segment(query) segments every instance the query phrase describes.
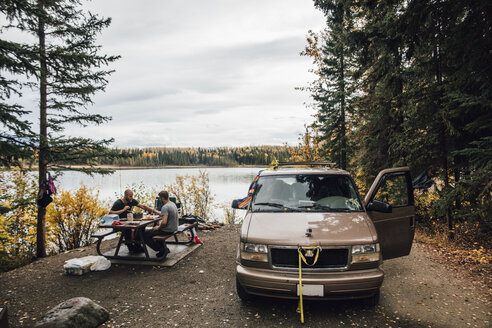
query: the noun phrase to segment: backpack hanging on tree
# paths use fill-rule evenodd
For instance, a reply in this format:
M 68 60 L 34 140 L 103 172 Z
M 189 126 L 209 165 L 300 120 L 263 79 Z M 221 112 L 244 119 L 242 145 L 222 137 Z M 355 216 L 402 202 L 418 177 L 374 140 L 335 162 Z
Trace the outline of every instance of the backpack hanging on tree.
M 48 173 L 47 190 L 49 193 L 49 195 L 56 194 L 57 190 L 55 185 L 54 184 L 54 180 L 49 172 Z
M 48 171 L 48 179 L 43 180 L 43 181 L 40 186 L 40 190 L 38 194 L 37 201 L 38 206 L 41 207 L 46 207 L 53 201 L 52 194 L 56 194 L 56 187 L 54 184 L 53 179 Z

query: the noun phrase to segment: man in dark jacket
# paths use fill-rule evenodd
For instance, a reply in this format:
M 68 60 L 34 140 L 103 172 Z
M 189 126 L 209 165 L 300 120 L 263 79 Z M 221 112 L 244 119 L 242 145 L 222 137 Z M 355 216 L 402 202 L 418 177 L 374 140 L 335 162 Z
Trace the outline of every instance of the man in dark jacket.
M 132 190 L 128 189 L 124 191 L 124 196 L 116 201 L 114 203 L 108 214 L 118 214 L 121 219 L 126 219 L 128 214 L 132 212 L 132 207 L 136 206 L 150 213 L 157 214 L 161 213 L 157 210 L 140 203 L 133 198 L 133 194 Z

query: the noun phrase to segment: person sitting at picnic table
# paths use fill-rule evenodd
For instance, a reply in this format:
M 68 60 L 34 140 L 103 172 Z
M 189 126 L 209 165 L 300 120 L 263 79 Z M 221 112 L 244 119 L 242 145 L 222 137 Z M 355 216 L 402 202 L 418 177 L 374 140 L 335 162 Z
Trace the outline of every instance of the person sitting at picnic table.
M 161 191 L 158 195 L 163 204 L 160 214 L 162 218 L 160 225 L 146 230 L 144 234 L 145 243 L 152 249 L 157 252 L 156 256 L 160 258 L 165 256 L 170 252 L 166 245 L 165 241 L 159 241 L 153 240 L 153 237 L 159 235 L 170 235 L 178 230 L 178 211 L 177 207 L 174 203 L 169 200 L 169 193 L 166 191 Z
M 124 195 L 122 198 L 115 201 L 108 214 L 117 214 L 120 219 L 126 219 L 129 213 L 131 213 L 134 206 L 138 207 L 150 213 L 159 214 L 161 213 L 159 211 L 150 207 L 140 203 L 133 198 L 133 191 L 129 189 L 124 191 Z M 130 253 L 134 253 L 143 252 L 143 248 L 139 245 L 127 244 Z M 133 239 L 132 236 L 132 231 L 128 230 L 129 231 L 124 231 L 124 235 L 125 241 L 129 241 Z M 135 238 L 139 238 L 136 235 Z

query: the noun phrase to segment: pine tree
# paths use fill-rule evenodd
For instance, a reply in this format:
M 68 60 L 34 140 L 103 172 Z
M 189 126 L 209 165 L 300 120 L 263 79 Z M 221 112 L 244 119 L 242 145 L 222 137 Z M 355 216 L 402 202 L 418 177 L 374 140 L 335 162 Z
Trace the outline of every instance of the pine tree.
M 337 163 L 342 169 L 346 169 L 348 164 L 347 159 L 350 152 L 347 133 L 349 120 L 350 105 L 353 95 L 352 81 L 351 76 L 354 66 L 354 57 L 351 47 L 351 36 L 354 26 L 353 0 L 314 0 L 315 6 L 325 14 L 327 25 L 324 43 L 322 50 L 322 63 L 319 73 L 320 77 L 312 95 L 317 108 L 316 123 L 324 150 L 324 156 Z
M 491 177 L 492 147 L 492 55 L 490 51 L 492 43 L 492 3 L 485 1 L 453 0 L 398 0 L 384 1 L 362 0 L 350 4 L 354 28 L 347 39 L 333 37 L 333 21 L 327 20 L 329 38 L 323 51 L 326 57 L 323 75 L 332 90 L 340 90 L 340 74 L 336 75 L 336 50 L 346 44 L 357 58 L 352 87 L 357 89 L 352 106 L 353 112 L 350 134 L 346 135 L 351 144 L 356 145 L 352 163 L 365 180 L 370 180 L 382 168 L 396 166 L 409 165 L 415 173 L 431 168 L 438 177 L 439 200 L 432 204 L 433 214 L 446 219 L 450 238 L 457 219 L 473 219 L 490 226 L 491 200 Z M 320 107 L 318 121 L 334 122 L 341 117 L 330 107 L 337 103 L 328 87 L 319 89 L 318 98 L 326 108 Z M 350 2 L 341 1 L 314 1 L 317 6 L 334 15 L 337 7 Z M 324 126 L 326 135 L 337 132 L 333 123 Z M 333 134 L 329 141 L 337 140 Z
M 26 48 L 16 42 L 0 39 L 0 123 L 2 127 L 0 134 L 0 165 L 4 167 L 19 166 L 24 158 L 24 160 L 33 155 L 33 134 L 31 130 L 31 124 L 22 117 L 30 112 L 25 110 L 11 98 L 22 97 L 22 89 L 32 86 L 29 82 L 25 82 L 15 79 L 16 74 L 20 74 L 28 76 L 33 75 L 35 68 L 31 62 L 32 54 L 31 49 Z M 2 1 L 0 4 L 0 13 L 6 16 L 11 17 L 18 15 L 20 10 L 15 1 Z M 4 26 L 0 26 L 0 33 L 3 33 L 7 28 Z
M 409 123 L 418 121 L 420 133 L 413 133 L 417 124 L 409 124 L 407 131 L 414 140 L 418 138 L 419 146 L 425 148 L 429 161 L 444 183 L 440 199 L 435 205 L 437 213 L 446 217 L 450 237 L 453 238 L 454 220 L 455 216 L 474 215 L 477 206 L 472 206 L 466 212 L 462 204 L 477 204 L 477 192 L 484 189 L 487 183 L 483 178 L 487 173 L 490 177 L 490 166 L 475 163 L 476 144 L 484 145 L 491 140 L 487 139 L 492 134 L 492 69 L 490 64 L 492 57 L 488 49 L 492 43 L 491 20 L 492 5 L 488 2 L 439 0 L 434 2 L 415 0 L 409 3 L 406 17 L 407 21 L 408 48 L 413 62 L 409 76 L 408 99 L 413 110 Z M 482 151 L 486 154 L 490 147 L 483 146 Z M 488 158 L 492 161 L 492 154 L 488 153 Z
M 365 183 L 370 182 L 381 168 L 389 167 L 406 164 L 406 155 L 400 143 L 405 141 L 403 137 L 403 124 L 405 116 L 403 96 L 405 67 L 403 41 L 403 36 L 401 30 L 401 19 L 403 8 L 403 1 L 361 1 L 359 7 L 357 20 L 360 26 L 354 37 L 354 44 L 358 44 L 357 59 L 358 69 L 355 76 L 359 93 L 354 105 L 356 106 L 354 142 L 357 146 L 354 159 L 364 173 Z
M 26 60 L 30 63 L 28 67 L 20 67 L 18 71 L 10 71 L 14 74 L 27 76 L 36 84 L 39 91 L 39 130 L 35 150 L 38 154 L 39 168 L 39 185 L 41 186 L 46 178 L 48 169 L 70 169 L 70 163 L 84 164 L 88 167 L 82 170 L 87 173 L 108 173 L 108 170 L 96 168 L 98 158 L 106 156 L 118 156 L 117 152 L 109 150 L 107 146 L 112 140 L 94 140 L 90 138 L 65 136 L 64 131 L 67 126 L 74 124 L 85 126 L 89 124 L 103 124 L 111 118 L 96 114 L 91 114 L 84 111 L 92 102 L 91 98 L 96 92 L 104 90 L 107 83 L 107 77 L 113 71 L 100 69 L 119 57 L 100 54 L 100 46 L 94 43 L 99 32 L 110 24 L 110 19 L 102 18 L 80 9 L 82 2 L 78 0 L 10 0 L 3 3 L 2 12 L 7 18 L 10 24 L 6 29 L 14 29 L 35 38 L 37 42 L 29 43 L 16 43 L 17 48 L 12 53 L 12 57 L 19 61 Z M 37 243 L 37 257 L 43 257 L 46 253 L 45 220 L 46 208 L 38 206 Z

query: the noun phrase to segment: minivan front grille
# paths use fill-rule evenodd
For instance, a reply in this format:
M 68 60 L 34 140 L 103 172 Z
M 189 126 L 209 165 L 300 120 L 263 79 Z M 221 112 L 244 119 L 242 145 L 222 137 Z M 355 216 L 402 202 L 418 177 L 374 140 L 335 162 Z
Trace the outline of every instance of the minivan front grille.
M 309 268 L 320 269 L 322 268 L 339 269 L 347 267 L 348 257 L 348 248 L 325 248 L 320 251 L 318 259 L 314 266 L 309 266 L 302 262 L 302 268 Z M 276 267 L 294 268 L 298 268 L 298 248 L 274 248 L 270 248 L 272 265 Z M 312 263 L 314 261 L 314 257 L 306 259 L 308 263 Z

